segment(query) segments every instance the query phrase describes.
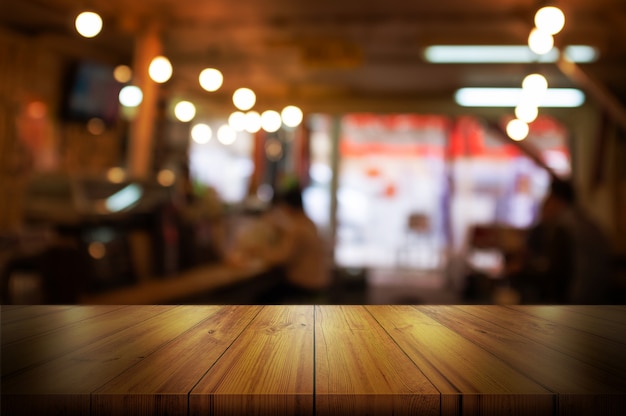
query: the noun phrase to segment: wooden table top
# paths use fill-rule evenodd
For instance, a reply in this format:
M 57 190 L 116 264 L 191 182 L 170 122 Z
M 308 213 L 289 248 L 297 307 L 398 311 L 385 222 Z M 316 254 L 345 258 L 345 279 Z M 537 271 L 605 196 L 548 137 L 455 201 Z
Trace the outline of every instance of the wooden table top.
M 326 305 L 270 306 L 252 305 L 164 306 L 137 305 L 39 306 L 3 306 L 1 310 L 2 415 L 71 414 L 90 415 L 141 414 L 198 415 L 353 414 L 392 415 L 510 415 L 626 415 L 626 306 L 358 306 Z

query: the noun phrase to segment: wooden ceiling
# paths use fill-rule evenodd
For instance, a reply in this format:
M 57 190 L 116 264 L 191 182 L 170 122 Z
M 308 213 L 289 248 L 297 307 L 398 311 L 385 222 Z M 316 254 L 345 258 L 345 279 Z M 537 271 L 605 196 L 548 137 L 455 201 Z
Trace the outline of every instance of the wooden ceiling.
M 545 3 L 533 0 L 440 0 L 434 1 L 376 0 L 144 0 L 21 0 L 0 2 L 0 26 L 40 40 L 75 58 L 101 59 L 114 64 L 132 64 L 136 34 L 150 25 L 157 25 L 163 44 L 163 53 L 171 59 L 175 73 L 164 89 L 170 93 L 206 102 L 216 107 L 227 105 L 235 88 L 246 86 L 256 91 L 260 108 L 280 105 L 288 101 L 309 110 L 356 111 L 379 109 L 394 111 L 440 109 L 441 102 L 450 107 L 454 90 L 463 86 L 518 87 L 527 72 L 538 68 L 546 74 L 552 87 L 563 87 L 576 85 L 553 64 L 483 64 L 479 65 L 429 64 L 423 58 L 424 47 L 434 44 L 526 44 L 536 10 Z M 601 58 L 595 63 L 581 65 L 582 69 L 622 103 L 626 102 L 626 2 L 622 0 L 569 0 L 558 3 L 567 16 L 565 29 L 555 37 L 558 45 L 581 44 L 596 46 Z M 73 18 L 85 7 L 98 11 L 104 19 L 104 29 L 98 37 L 84 40 L 73 29 Z M 224 85 L 217 93 L 207 93 L 199 88 L 197 76 L 204 67 L 216 67 L 224 73 Z

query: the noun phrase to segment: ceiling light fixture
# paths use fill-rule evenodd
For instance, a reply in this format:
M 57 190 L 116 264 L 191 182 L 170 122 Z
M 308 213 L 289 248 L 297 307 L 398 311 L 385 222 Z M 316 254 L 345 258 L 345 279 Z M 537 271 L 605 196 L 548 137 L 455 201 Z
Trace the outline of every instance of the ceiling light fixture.
M 523 88 L 461 88 L 455 92 L 455 101 L 460 105 L 466 107 L 508 107 L 515 108 L 521 101 L 523 93 Z M 585 95 L 581 90 L 569 88 L 549 88 L 537 104 L 540 107 L 556 107 L 569 108 L 581 106 L 585 100 Z
M 530 49 L 535 53 L 539 55 L 543 55 L 549 52 L 553 49 L 554 45 L 554 39 L 552 35 L 537 28 L 533 28 L 530 33 L 528 40 L 528 44 Z
M 207 68 L 200 72 L 199 78 L 199 82 L 202 88 L 207 91 L 212 92 L 216 91 L 222 86 L 223 82 L 223 77 L 222 73 L 218 70 L 213 68 Z
M 535 26 L 540 30 L 551 35 L 554 35 L 558 33 L 563 29 L 565 22 L 565 17 L 562 11 L 558 7 L 550 6 L 543 7 L 537 11 L 534 18 Z
M 102 28 L 103 24 L 102 19 L 98 13 L 88 11 L 84 11 L 77 16 L 75 20 L 75 27 L 78 33 L 82 36 L 88 38 L 94 37 L 99 34 Z
M 282 124 L 282 120 L 280 114 L 273 110 L 266 110 L 261 115 L 261 125 L 264 131 L 272 133 L 279 130 Z
M 193 141 L 199 144 L 203 144 L 207 143 L 211 140 L 212 136 L 212 130 L 210 126 L 204 123 L 198 123 L 192 127 L 191 132 L 191 136 Z
M 245 114 L 245 130 L 250 133 L 254 133 L 258 132 L 261 128 L 261 116 L 258 112 L 254 111 L 250 111 Z
M 426 48 L 424 52 L 424 56 L 427 61 L 431 63 L 473 63 L 477 64 L 484 63 L 531 63 L 535 62 L 546 63 L 555 63 L 559 58 L 559 50 L 555 47 L 547 53 L 539 56 L 532 51 L 527 45 L 434 45 Z M 596 61 L 599 55 L 597 48 L 587 45 L 571 45 L 564 48 L 563 52 L 570 61 L 578 63 L 588 63 Z
M 293 128 L 298 126 L 302 122 L 303 118 L 303 112 L 298 106 L 288 105 L 281 111 L 281 115 L 282 121 L 287 127 Z
M 507 124 L 506 129 L 507 134 L 512 140 L 519 141 L 524 140 L 528 136 L 529 130 L 529 125 L 522 121 L 517 119 L 513 119 Z
M 236 131 L 244 131 L 245 129 L 246 116 L 243 112 L 239 111 L 234 111 L 236 112 L 231 113 L 228 118 L 228 125 Z
M 180 101 L 175 105 L 174 112 L 175 116 L 179 121 L 184 122 L 188 122 L 192 120 L 196 114 L 196 109 L 193 103 L 186 101 Z
M 256 101 L 256 95 L 251 89 L 247 88 L 239 88 L 234 92 L 233 97 L 233 103 L 239 110 L 246 111 L 252 108 Z
M 225 145 L 230 145 L 234 143 L 237 137 L 236 131 L 226 124 L 220 126 L 217 133 L 217 137 L 219 142 Z
M 156 56 L 151 62 L 149 66 L 149 75 L 151 79 L 155 82 L 160 83 L 164 83 L 168 81 L 171 77 L 173 72 L 172 66 L 168 58 L 161 56 Z
M 124 87 L 120 90 L 119 97 L 119 101 L 122 106 L 132 108 L 140 105 L 143 99 L 143 95 L 142 90 L 138 87 L 133 85 L 129 85 Z

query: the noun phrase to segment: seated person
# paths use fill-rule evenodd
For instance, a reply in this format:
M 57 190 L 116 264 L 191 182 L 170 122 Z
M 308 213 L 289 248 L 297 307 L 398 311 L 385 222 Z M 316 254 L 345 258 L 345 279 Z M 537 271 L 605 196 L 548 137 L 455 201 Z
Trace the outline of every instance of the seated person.
M 263 303 L 318 303 L 331 284 L 331 277 L 326 244 L 319 234 L 316 225 L 306 214 L 303 207 L 302 194 L 298 186 L 293 186 L 279 193 L 273 202 L 273 206 L 265 216 L 265 220 L 272 224 L 277 233 L 275 244 L 270 244 L 264 252 L 264 258 L 270 265 L 274 265 L 277 271 L 283 274 L 281 284 L 270 293 L 265 299 L 261 299 Z

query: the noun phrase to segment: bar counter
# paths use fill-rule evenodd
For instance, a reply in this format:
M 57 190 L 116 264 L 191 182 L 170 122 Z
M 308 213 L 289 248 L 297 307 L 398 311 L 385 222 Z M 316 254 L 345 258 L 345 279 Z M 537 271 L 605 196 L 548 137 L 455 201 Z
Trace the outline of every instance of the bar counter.
M 384 305 L 372 306 L 310 305 L 267 306 L 257 305 L 133 305 L 87 305 L 2 306 L 2 370 L 1 387 L 2 415 L 68 414 L 73 415 L 362 415 L 626 415 L 626 306 L 494 306 Z

